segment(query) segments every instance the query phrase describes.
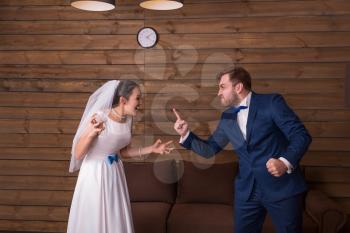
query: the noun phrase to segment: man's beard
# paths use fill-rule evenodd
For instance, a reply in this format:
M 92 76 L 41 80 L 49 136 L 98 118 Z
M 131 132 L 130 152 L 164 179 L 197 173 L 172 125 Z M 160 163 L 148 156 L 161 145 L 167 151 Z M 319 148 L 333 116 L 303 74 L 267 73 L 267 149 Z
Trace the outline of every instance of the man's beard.
M 225 103 L 222 102 L 223 107 L 228 107 L 237 106 L 240 102 L 240 100 L 238 95 L 235 91 L 234 94 L 233 92 L 231 98 L 226 101 L 223 102 Z
M 232 106 L 238 106 L 239 105 L 241 101 L 237 93 L 235 91 L 232 95 Z

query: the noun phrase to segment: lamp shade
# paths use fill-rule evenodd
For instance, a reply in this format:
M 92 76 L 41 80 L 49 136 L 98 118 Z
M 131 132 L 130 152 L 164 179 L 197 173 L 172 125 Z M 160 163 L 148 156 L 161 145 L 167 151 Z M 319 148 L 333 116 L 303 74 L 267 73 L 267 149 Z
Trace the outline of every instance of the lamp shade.
M 111 10 L 115 8 L 115 0 L 71 0 L 71 5 L 76 8 L 89 11 L 106 11 Z
M 149 1 L 144 1 L 140 3 L 140 6 L 143 8 L 153 10 L 172 10 L 181 8 L 183 5 L 183 1 L 181 0 L 147 0 Z

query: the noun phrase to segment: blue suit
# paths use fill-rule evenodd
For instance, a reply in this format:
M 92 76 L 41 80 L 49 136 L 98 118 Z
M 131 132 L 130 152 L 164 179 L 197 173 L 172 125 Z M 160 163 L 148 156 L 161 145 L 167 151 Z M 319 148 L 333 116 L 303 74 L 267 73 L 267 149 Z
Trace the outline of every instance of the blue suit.
M 251 225 L 251 232 L 259 232 L 259 224 L 254 223 L 250 224 L 248 218 L 243 218 L 250 215 L 244 212 L 248 208 L 244 205 L 251 201 L 252 193 L 258 196 L 258 200 L 257 205 L 260 205 L 271 214 L 267 206 L 270 204 L 283 203 L 283 201 L 297 196 L 306 191 L 307 187 L 302 175 L 299 165 L 301 159 L 311 142 L 311 137 L 304 126 L 294 112 L 290 109 L 281 95 L 277 94 L 257 94 L 253 92 L 251 97 L 247 125 L 247 135 L 245 140 L 236 121 L 237 115 L 232 107 L 223 113 L 217 127 L 213 134 L 206 140 L 201 139 L 190 131 L 188 138 L 181 144 L 186 148 L 191 150 L 204 157 L 209 158 L 219 152 L 229 143 L 231 143 L 238 156 L 239 170 L 235 180 L 235 206 L 236 224 L 243 226 L 241 227 L 235 227 L 237 233 L 240 231 L 245 233 L 249 232 L 247 226 Z M 290 174 L 285 174 L 280 177 L 275 177 L 270 174 L 266 167 L 266 162 L 271 158 L 278 158 L 283 157 L 289 161 L 295 170 Z M 277 216 L 271 216 L 275 224 L 282 221 L 277 211 Z M 287 204 L 283 209 L 287 214 L 289 208 L 295 208 Z M 265 214 L 259 210 L 256 216 L 264 218 Z M 243 208 L 237 210 L 238 206 L 243 206 Z M 279 230 L 279 232 L 291 232 L 289 231 Z M 237 214 L 243 215 L 242 219 Z M 300 197 L 297 202 L 300 203 Z M 247 224 L 243 223 L 247 220 Z

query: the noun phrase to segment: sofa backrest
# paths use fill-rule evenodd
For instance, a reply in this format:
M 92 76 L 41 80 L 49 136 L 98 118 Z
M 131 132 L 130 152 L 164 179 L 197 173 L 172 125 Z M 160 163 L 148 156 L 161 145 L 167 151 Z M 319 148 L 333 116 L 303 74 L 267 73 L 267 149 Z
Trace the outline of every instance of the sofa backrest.
M 174 203 L 176 196 L 176 183 L 177 179 L 176 166 L 175 161 L 171 160 L 165 160 L 167 161 L 155 162 L 124 162 L 124 168 L 130 197 L 130 201 L 135 202 L 161 202 Z
M 209 167 L 206 165 L 195 164 L 191 162 L 183 161 L 183 170 L 183 174 L 178 183 L 178 193 L 176 201 L 178 203 L 209 203 L 226 204 L 230 205 L 233 203 L 234 179 L 237 172 L 237 163 L 235 162 L 220 164 L 214 164 Z

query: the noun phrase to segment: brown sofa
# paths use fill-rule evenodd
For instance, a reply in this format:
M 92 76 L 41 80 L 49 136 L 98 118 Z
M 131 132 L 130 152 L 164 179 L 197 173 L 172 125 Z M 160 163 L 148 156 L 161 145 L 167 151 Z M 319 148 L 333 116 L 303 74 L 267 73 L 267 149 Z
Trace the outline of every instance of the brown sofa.
M 194 164 L 190 162 L 168 160 L 156 163 L 146 162 L 124 162 L 124 166 L 128 185 L 136 233 L 233 233 L 233 182 L 237 169 L 237 163 L 217 164 L 211 166 L 203 164 Z M 305 209 L 303 219 L 303 232 L 308 233 L 333 233 L 338 232 L 344 224 L 346 216 L 338 205 L 319 191 L 311 190 L 307 193 L 305 200 Z M 267 217 L 264 226 L 263 233 L 275 233 L 271 220 Z

